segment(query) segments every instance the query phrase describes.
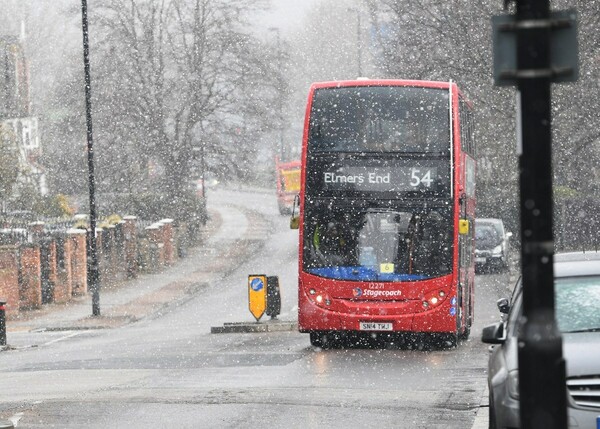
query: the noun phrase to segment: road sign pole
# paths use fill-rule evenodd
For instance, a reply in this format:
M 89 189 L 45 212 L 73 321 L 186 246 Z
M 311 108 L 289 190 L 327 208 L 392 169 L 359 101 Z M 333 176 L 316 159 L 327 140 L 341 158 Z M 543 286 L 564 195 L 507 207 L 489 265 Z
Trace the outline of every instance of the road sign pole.
M 88 280 L 89 284 L 89 288 L 92 294 L 92 316 L 100 316 L 100 279 L 97 246 L 96 227 L 96 220 L 97 216 L 96 212 L 95 185 L 93 139 L 91 98 L 91 82 L 89 52 L 88 21 L 88 15 L 87 0 L 82 0 L 82 20 L 83 42 L 85 85 L 85 94 L 86 114 L 87 136 L 88 180 L 89 194 L 90 228 L 88 236 L 88 261 L 90 277 Z
M 523 300 L 523 316 L 520 323 L 518 336 L 520 344 L 518 356 L 519 367 L 520 415 L 523 428 L 567 428 L 565 364 L 562 354 L 562 339 L 556 324 L 554 311 L 553 258 L 554 251 L 553 220 L 551 113 L 551 75 L 550 39 L 551 33 L 549 0 L 517 0 L 516 5 L 517 73 L 522 151 L 520 155 L 520 200 L 521 220 Z
M 517 125 L 520 172 L 521 247 L 523 294 L 523 316 L 519 322 L 518 342 L 519 382 L 521 428 L 559 429 L 567 427 L 565 363 L 562 354 L 562 339 L 555 320 L 553 254 L 554 256 L 551 115 L 551 82 L 576 82 L 578 75 L 577 17 L 574 10 L 551 12 L 549 0 L 512 0 L 516 4 L 516 15 L 500 15 L 492 17 L 494 52 L 494 80 L 497 85 L 518 85 Z M 506 7 L 511 0 L 505 0 Z

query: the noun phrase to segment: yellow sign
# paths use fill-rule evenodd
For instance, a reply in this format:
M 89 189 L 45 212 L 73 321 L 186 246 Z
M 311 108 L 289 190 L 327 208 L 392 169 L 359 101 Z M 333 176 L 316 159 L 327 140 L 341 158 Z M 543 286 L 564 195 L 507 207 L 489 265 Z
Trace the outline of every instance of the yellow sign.
M 380 273 L 394 273 L 394 264 L 392 263 L 381 263 L 380 266 Z
M 460 219 L 459 222 L 459 234 L 464 235 L 470 234 L 469 233 L 469 229 L 470 225 L 469 224 L 469 220 L 465 219 Z
M 281 170 L 281 173 L 284 179 L 285 185 L 285 190 L 289 192 L 300 192 L 300 180 L 301 176 L 300 173 L 300 169 L 295 169 L 293 170 Z
M 267 298 L 267 275 L 248 275 L 248 287 L 249 309 L 250 311 L 258 322 L 266 310 Z

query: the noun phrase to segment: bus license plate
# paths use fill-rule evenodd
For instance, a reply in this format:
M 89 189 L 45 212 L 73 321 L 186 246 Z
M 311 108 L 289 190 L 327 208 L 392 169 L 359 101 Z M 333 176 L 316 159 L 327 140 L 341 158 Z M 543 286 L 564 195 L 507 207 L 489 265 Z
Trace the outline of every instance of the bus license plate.
M 391 331 L 393 330 L 392 323 L 370 322 L 360 322 L 360 330 L 363 331 Z

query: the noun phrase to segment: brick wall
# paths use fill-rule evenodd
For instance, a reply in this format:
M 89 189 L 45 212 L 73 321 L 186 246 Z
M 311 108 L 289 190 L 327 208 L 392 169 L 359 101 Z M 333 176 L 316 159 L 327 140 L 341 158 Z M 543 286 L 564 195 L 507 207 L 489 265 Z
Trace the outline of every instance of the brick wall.
M 55 302 L 65 302 L 71 299 L 72 295 L 72 262 L 71 264 L 72 256 L 72 245 L 68 235 L 57 240 L 56 248 L 57 252 L 57 282 L 55 286 Z
M 18 252 L 16 246 L 0 246 L 0 299 L 6 301 L 6 315 L 8 319 L 18 314 L 20 302 L 18 276 Z
M 138 275 L 138 250 L 137 235 L 136 216 L 126 216 L 124 219 L 123 231 L 124 241 L 124 252 L 126 275 L 127 278 L 136 278 Z
M 0 246 L 0 299 L 7 301 L 6 310 L 8 318 L 18 315 L 20 309 L 37 308 L 48 302 L 66 303 L 75 295 L 88 294 L 87 231 L 80 229 L 70 229 L 66 235 L 51 235 L 44 231 L 44 223 L 29 224 L 30 234 L 36 244 L 26 243 L 19 246 Z M 98 246 L 101 268 L 106 281 L 137 277 L 140 268 L 153 272 L 159 271 L 164 265 L 173 265 L 178 257 L 175 242 L 175 231 L 173 220 L 165 219 L 146 228 L 143 235 L 137 236 L 137 218 L 128 215 L 117 227 L 98 234 Z
M 20 308 L 26 309 L 39 308 L 42 303 L 41 274 L 40 255 L 40 249 L 38 245 L 33 245 L 30 244 L 21 246 L 19 254 L 20 260 L 19 286 L 20 302 Z
M 86 234 L 85 230 L 72 229 L 68 231 L 68 240 L 71 244 L 71 261 L 72 289 L 73 295 L 83 295 L 87 293 L 87 255 Z
M 148 260 L 147 269 L 151 272 L 157 272 L 164 264 L 164 245 L 161 228 L 161 224 L 157 223 L 145 228 L 145 232 L 148 240 Z
M 175 263 L 176 255 L 174 243 L 174 238 L 173 219 L 164 219 L 159 222 L 162 224 L 162 236 L 164 248 L 164 260 L 165 264 L 169 265 L 173 265 Z

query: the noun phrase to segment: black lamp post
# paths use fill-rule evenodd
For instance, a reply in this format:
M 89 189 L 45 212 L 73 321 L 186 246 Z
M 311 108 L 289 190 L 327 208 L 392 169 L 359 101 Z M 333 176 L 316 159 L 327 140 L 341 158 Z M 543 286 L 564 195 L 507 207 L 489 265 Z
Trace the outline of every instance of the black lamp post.
M 100 279 L 98 261 L 96 233 L 96 218 L 95 185 L 93 151 L 92 117 L 91 100 L 91 83 L 89 53 L 87 0 L 82 0 L 82 20 L 85 88 L 87 139 L 88 181 L 89 191 L 90 227 L 88 238 L 88 261 L 90 278 L 88 279 L 89 283 L 89 288 L 92 294 L 92 316 L 100 316 Z

